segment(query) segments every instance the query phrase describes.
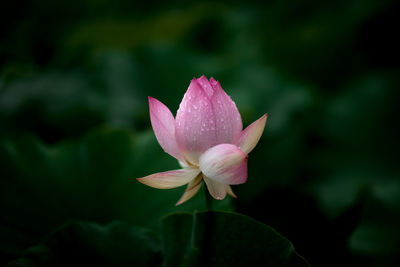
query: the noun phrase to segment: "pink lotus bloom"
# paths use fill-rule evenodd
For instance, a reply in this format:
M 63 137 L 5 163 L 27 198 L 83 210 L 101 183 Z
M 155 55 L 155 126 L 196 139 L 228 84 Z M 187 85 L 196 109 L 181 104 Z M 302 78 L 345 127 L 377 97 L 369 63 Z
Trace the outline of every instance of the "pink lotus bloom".
M 216 199 L 221 200 L 225 198 L 226 194 L 236 197 L 230 186 L 245 183 L 247 179 L 247 162 L 248 154 L 257 144 L 263 132 L 267 118 L 266 114 L 243 130 L 241 117 L 235 104 L 221 87 L 218 81 L 203 76 L 198 79 L 194 78 L 191 82 L 181 102 L 175 119 L 169 109 L 161 102 L 149 96 L 149 101 L 151 124 L 157 139 L 164 151 L 177 159 L 181 165 L 182 169 L 158 173 L 137 179 L 142 183 L 155 188 L 164 189 L 173 188 L 188 184 L 186 190 L 176 205 L 181 204 L 195 195 L 199 190 L 204 180 L 211 195 Z

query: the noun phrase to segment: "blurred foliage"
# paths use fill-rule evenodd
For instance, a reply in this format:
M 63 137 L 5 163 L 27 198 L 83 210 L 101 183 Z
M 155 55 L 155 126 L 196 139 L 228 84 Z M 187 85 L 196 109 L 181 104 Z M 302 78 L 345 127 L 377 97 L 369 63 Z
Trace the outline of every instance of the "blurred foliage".
M 57 229 L 52 233 L 41 243 L 24 251 L 21 258 L 14 261 L 6 266 L 94 266 L 159 266 L 162 260 L 161 247 L 157 238 L 150 232 L 144 229 L 120 222 L 114 222 L 104 226 L 89 222 L 75 221 L 69 222 Z
M 245 216 L 232 213 L 212 212 L 195 213 L 193 214 L 176 214 L 170 215 L 164 219 L 164 244 L 167 266 L 220 266 L 224 265 L 233 266 L 310 266 L 301 256 L 296 253 L 292 244 L 273 229 L 254 220 Z
M 122 0 L 74 1 L 23 0 L 3 2 L 0 29 L 0 263 L 24 264 L 33 257 L 41 257 L 49 252 L 47 241 L 53 237 L 94 250 L 94 256 L 107 257 L 108 247 L 101 247 L 91 236 L 97 236 L 120 244 L 135 247 L 146 238 L 162 238 L 161 218 L 174 211 L 204 210 L 204 193 L 200 192 L 194 199 L 179 207 L 173 206 L 184 189 L 155 190 L 138 183 L 135 178 L 156 172 L 179 168 L 177 162 L 162 151 L 151 130 L 146 99 L 151 95 L 163 102 L 175 113 L 191 78 L 203 75 L 215 77 L 236 102 L 246 126 L 266 112 L 269 116 L 264 136 L 250 156 L 248 183 L 233 188 L 239 199 L 214 202 L 218 210 L 236 210 L 273 227 L 292 242 L 297 251 L 314 266 L 338 266 L 344 264 L 359 266 L 398 266 L 400 262 L 400 171 L 398 159 L 400 129 L 397 119 L 399 113 L 400 57 L 396 23 L 399 11 L 399 1 L 379 0 L 294 1 L 280 0 L 260 2 L 220 1 L 198 2 L 182 1 L 153 3 Z M 156 240 L 154 246 L 141 248 L 157 255 L 164 247 Z M 62 231 L 76 231 L 75 242 Z M 120 236 L 119 230 L 142 235 Z M 79 221 L 65 225 L 70 219 Z M 120 259 L 126 259 L 121 250 Z
M 38 245 L 30 248 L 23 252 L 22 257 L 12 262 L 8 266 L 77 266 L 162 266 L 202 266 L 219 266 L 227 264 L 231 266 L 241 266 L 249 264 L 272 266 L 309 266 L 307 262 L 296 253 L 292 244 L 273 229 L 249 218 L 239 214 L 219 212 L 196 212 L 192 213 L 174 213 L 165 218 L 163 222 L 163 237 L 162 242 L 148 230 L 119 222 L 114 222 L 105 226 L 83 221 L 73 221 L 61 226 L 48 236 Z

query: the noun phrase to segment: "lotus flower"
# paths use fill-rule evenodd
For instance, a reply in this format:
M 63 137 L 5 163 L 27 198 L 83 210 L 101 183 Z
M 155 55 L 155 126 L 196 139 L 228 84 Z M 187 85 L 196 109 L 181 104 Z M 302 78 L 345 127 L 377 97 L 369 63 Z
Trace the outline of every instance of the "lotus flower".
M 193 78 L 181 102 L 175 119 L 169 109 L 163 103 L 149 96 L 150 117 L 153 130 L 158 141 L 164 151 L 178 160 L 182 169 L 168 171 L 154 174 L 138 179 L 139 182 L 158 189 L 170 189 L 188 184 L 186 190 L 176 205 L 181 204 L 194 196 L 199 190 L 204 180 L 209 192 L 214 199 L 223 200 L 228 193 L 231 197 L 236 197 L 230 186 L 245 183 L 247 179 L 247 164 L 248 154 L 257 144 L 263 132 L 267 118 L 267 113 L 242 131 L 242 121 L 236 105 L 221 87 L 218 81 L 203 76 L 197 79 Z

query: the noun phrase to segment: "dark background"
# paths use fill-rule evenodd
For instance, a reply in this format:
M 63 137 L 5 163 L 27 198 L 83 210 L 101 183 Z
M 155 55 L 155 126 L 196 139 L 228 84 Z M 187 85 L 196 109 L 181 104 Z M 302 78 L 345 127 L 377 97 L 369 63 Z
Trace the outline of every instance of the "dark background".
M 217 209 L 237 211 L 272 226 L 291 241 L 299 252 L 314 266 L 399 266 L 400 228 L 399 107 L 400 85 L 399 1 L 378 0 L 296 1 L 188 1 L 162 2 L 117 0 L 43 0 L 39 1 L 3 1 L 1 5 L 0 32 L 0 264 L 17 259 L 24 250 L 38 243 L 50 232 L 71 218 L 103 223 L 119 220 L 158 231 L 161 217 L 176 210 L 204 209 L 202 193 L 179 208 L 173 206 L 184 189 L 162 190 L 147 188 L 134 179 L 155 172 L 178 168 L 178 164 L 159 147 L 152 132 L 148 112 L 147 96 L 153 96 L 168 106 L 174 114 L 192 78 L 204 75 L 216 78 L 236 103 L 246 126 L 267 112 L 269 116 L 264 135 L 249 159 L 249 178 L 247 183 L 233 188 L 239 199 L 213 203 Z

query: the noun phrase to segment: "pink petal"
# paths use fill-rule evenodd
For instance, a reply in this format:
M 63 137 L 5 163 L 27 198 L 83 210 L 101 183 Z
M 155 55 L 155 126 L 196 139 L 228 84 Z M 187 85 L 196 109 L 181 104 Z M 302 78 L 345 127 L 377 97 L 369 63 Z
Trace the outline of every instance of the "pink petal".
M 175 170 L 170 171 L 153 174 L 142 178 L 137 178 L 138 181 L 148 186 L 160 189 L 168 189 L 178 187 L 186 184 L 193 180 L 200 172 L 198 169 L 190 168 L 185 169 Z
M 232 143 L 239 137 L 242 130 L 242 123 L 240 115 L 235 104 L 227 94 L 223 90 L 217 81 L 212 78 L 208 81 L 206 77 L 203 76 L 198 79 L 192 80 L 178 110 L 176 118 L 176 138 L 180 149 L 183 153 L 185 158 L 193 164 L 197 164 L 200 155 L 209 148 L 222 143 Z
M 202 182 L 203 179 L 201 174 L 199 174 L 196 178 L 189 183 L 184 193 L 180 199 L 176 204 L 176 206 L 177 206 L 185 202 L 193 197 L 199 190 L 201 188 Z
M 203 74 L 201 77 L 197 79 L 197 81 L 203 89 L 206 94 L 209 98 L 214 94 L 214 90 L 210 82 Z
M 223 200 L 225 197 L 227 192 L 226 189 L 226 185 L 217 181 L 208 178 L 204 176 L 203 176 L 207 186 L 208 190 L 212 197 L 218 200 Z
M 231 143 L 238 138 L 242 130 L 242 120 L 239 112 L 234 102 L 229 95 L 227 95 L 218 82 L 211 77 L 210 82 L 214 89 L 214 93 L 211 99 L 211 102 L 214 109 L 216 126 L 216 135 L 218 144 L 227 143 Z
M 267 113 L 247 127 L 241 134 L 236 143 L 246 154 L 250 153 L 257 144 L 262 135 L 263 131 L 265 127 L 267 118 Z
M 200 154 L 210 147 L 216 145 L 217 141 L 215 131 L 215 115 L 210 101 L 200 84 L 196 79 L 193 79 L 183 99 L 177 112 L 176 121 L 176 139 L 180 149 L 184 155 L 185 159 L 189 161 L 193 164 L 197 164 Z
M 229 144 L 221 144 L 211 148 L 206 151 L 200 156 L 199 163 L 199 167 L 202 173 L 207 177 L 212 180 L 217 181 L 224 184 L 240 184 L 246 182 L 247 178 L 247 156 L 240 148 L 235 145 Z
M 183 160 L 182 155 L 178 147 L 175 137 L 175 121 L 173 116 L 170 110 L 162 103 L 155 98 L 149 97 L 149 101 L 150 117 L 153 130 L 159 143 L 165 152 L 169 154 L 179 160 Z

